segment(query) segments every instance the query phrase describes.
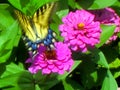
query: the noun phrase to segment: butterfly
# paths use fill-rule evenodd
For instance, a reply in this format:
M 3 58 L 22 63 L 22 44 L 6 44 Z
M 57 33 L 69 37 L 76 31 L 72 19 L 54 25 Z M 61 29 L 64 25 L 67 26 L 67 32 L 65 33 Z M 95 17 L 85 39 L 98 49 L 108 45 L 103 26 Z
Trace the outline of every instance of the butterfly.
M 39 47 L 39 45 L 44 45 L 50 48 L 52 47 L 54 42 L 56 41 L 55 38 L 55 34 L 56 36 L 55 32 L 52 31 L 49 26 L 49 22 L 52 11 L 55 5 L 55 3 L 50 3 L 48 4 L 47 4 L 43 6 L 35 12 L 33 16 L 29 16 L 25 15 L 21 12 L 17 10 L 15 10 L 15 13 L 22 28 L 23 34 L 23 40 L 24 40 L 29 51 L 33 51 L 31 52 L 36 53 L 36 51 Z

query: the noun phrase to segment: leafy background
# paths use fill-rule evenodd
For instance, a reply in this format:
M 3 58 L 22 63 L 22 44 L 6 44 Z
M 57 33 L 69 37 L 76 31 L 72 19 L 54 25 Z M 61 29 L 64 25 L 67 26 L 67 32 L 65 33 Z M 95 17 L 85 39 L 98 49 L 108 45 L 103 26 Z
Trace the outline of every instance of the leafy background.
M 115 28 L 115 25 L 109 26 L 101 25 L 102 31 L 101 37 L 100 38 L 101 42 L 100 43 L 96 45 L 96 48 L 87 53 L 77 53 L 73 52 L 73 58 L 75 61 L 75 63 L 71 71 L 72 72 L 67 73 L 67 72 L 63 75 L 59 75 L 53 74 L 49 75 L 51 76 L 43 75 L 39 71 L 37 74 L 33 75 L 27 71 L 27 66 L 25 63 L 26 58 L 27 60 L 28 55 L 23 42 L 21 39 L 21 30 L 14 14 L 14 9 L 17 9 L 27 15 L 33 15 L 35 11 L 43 5 L 52 1 L 57 1 L 55 0 L 5 0 L 1 0 L 0 3 L 0 89 L 3 90 L 57 90 L 110 90 L 117 90 L 118 86 L 120 86 L 120 43 L 119 38 L 115 41 L 108 45 L 104 45 L 104 44 L 113 33 Z M 90 10 L 101 9 L 107 7 L 112 7 L 116 11 L 119 16 L 120 14 L 120 1 L 118 0 L 57 0 L 58 3 L 57 10 L 53 15 L 52 18 L 53 22 L 49 25 L 57 34 L 56 38 L 61 41 L 63 40 L 58 29 L 58 26 L 62 23 L 61 21 L 62 17 L 63 17 L 68 14 L 69 11 L 72 11 L 76 9 L 86 9 Z M 118 33 L 118 37 L 120 36 Z

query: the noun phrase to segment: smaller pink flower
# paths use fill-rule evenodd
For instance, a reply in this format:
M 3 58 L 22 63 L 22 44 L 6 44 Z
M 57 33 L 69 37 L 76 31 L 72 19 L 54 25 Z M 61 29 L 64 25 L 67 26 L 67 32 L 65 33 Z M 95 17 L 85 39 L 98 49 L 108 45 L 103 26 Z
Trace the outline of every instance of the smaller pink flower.
M 94 21 L 94 15 L 93 15 L 87 11 L 85 10 L 77 10 L 74 12 L 70 12 L 67 16 L 62 19 L 63 23 L 63 24 L 59 26 L 60 32 L 61 30 L 61 34 L 64 38 L 64 41 L 71 49 L 75 51 L 79 51 L 86 52 L 88 49 L 88 47 L 92 47 L 96 45 L 94 44 L 98 44 L 100 41 L 100 35 L 101 31 L 100 27 L 100 23 L 96 21 Z
M 53 45 L 55 45 L 55 48 L 51 50 L 46 50 L 48 49 L 44 46 L 40 46 L 40 47 L 37 54 L 32 58 L 28 58 L 26 62 L 30 62 L 31 59 L 32 63 L 30 67 L 29 66 L 29 71 L 34 74 L 41 70 L 43 74 L 48 74 L 53 73 L 64 74 L 64 71 L 70 71 L 71 68 L 73 64 L 74 63 L 72 58 L 71 57 L 71 52 L 67 45 L 62 43 L 63 42 L 57 42 Z
M 98 21 L 102 24 L 108 25 L 112 25 L 115 24 L 116 26 L 114 33 L 112 36 L 112 37 L 109 38 L 109 40 L 107 40 L 106 44 L 111 42 L 112 41 L 116 40 L 117 39 L 117 35 L 120 31 L 120 17 L 116 14 L 118 13 L 114 13 L 116 12 L 111 8 L 103 8 L 105 9 L 95 10 L 88 11 L 91 12 L 94 16 L 95 14 L 95 19 L 93 20 Z

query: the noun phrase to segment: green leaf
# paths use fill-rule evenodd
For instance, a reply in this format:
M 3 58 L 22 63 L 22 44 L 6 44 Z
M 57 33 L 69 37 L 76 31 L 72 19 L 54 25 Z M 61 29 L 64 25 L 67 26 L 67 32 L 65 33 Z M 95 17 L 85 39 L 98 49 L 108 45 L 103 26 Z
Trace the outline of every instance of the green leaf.
M 92 51 L 93 57 L 93 61 L 97 63 L 97 64 L 102 66 L 103 67 L 107 68 L 108 70 L 109 66 L 108 63 L 103 53 L 101 53 L 103 52 L 98 49 L 93 49 Z
M 95 0 L 94 3 L 90 8 L 94 9 L 98 9 L 107 7 L 113 5 L 117 0 L 112 1 L 114 0 Z
M 96 45 L 98 48 L 102 46 L 102 45 L 106 43 L 106 42 L 113 34 L 116 27 L 115 25 L 107 26 L 109 25 L 102 25 L 101 28 L 102 28 L 102 32 L 100 38 L 100 43 Z
M 8 86 L 12 86 L 16 85 L 17 81 L 19 77 L 17 76 L 20 74 L 12 74 L 14 75 L 10 75 L 6 77 L 2 78 L 0 78 L 0 88 L 7 87 Z
M 84 90 L 82 86 L 78 83 L 77 82 L 70 79 L 65 79 L 67 80 L 62 80 L 63 86 L 64 86 L 64 90 Z
M 94 82 L 97 82 L 98 78 L 98 74 L 97 71 L 95 71 L 90 74 L 90 75 L 93 79 Z
M 58 4 L 58 8 L 57 6 L 58 10 L 67 9 L 68 9 L 68 0 L 63 0 L 65 1 L 61 0 L 57 0 L 59 1 Z
M 2 31 L 7 28 L 9 28 L 15 21 L 9 10 L 5 10 L 4 8 L 2 9 L 1 7 L 0 11 L 1 12 L 0 15 L 0 26 L 3 30 Z M 0 5 L 1 6 L 2 8 L 2 5 Z
M 19 41 L 20 37 L 21 34 L 18 34 L 20 27 L 19 29 L 18 24 L 14 19 L 10 11 L 6 9 L 7 10 L 1 9 L 0 12 L 1 12 L 0 15 L 0 30 L 1 28 L 0 37 L 0 43 L 1 41 L 0 46 L 0 63 L 2 63 L 6 61 L 9 57 L 11 53 L 14 46 L 18 46 L 17 45 Z
M 114 61 L 109 64 L 109 67 L 112 68 L 116 68 L 120 67 L 120 59 L 118 58 L 117 57 Z
M 5 3 L 1 4 L 3 3 L 0 4 L 0 9 L 5 9 L 9 7 L 9 5 L 7 4 L 3 4 Z
M 69 10 L 70 9 L 66 9 L 58 11 L 56 13 L 60 19 L 61 19 L 68 14 Z
M 35 90 L 41 90 L 38 84 L 35 85 Z
M 80 0 L 79 3 L 76 3 L 76 7 L 78 8 L 91 9 L 101 9 L 107 7 L 112 6 L 117 0 L 112 1 L 114 0 Z
M 101 68 L 98 67 L 96 68 L 97 70 L 98 77 L 97 75 L 98 79 L 96 84 L 98 84 L 95 86 L 102 86 L 102 84 L 107 72 L 107 69 L 103 68 Z M 100 88 L 99 87 L 99 89 L 100 89 Z
M 6 90 L 35 90 L 34 87 L 34 81 L 32 75 L 28 72 L 24 71 L 24 72 L 17 73 L 10 75 L 7 76 L 3 78 L 0 78 L 0 88 L 4 88 Z
M 98 80 L 98 74 L 96 68 L 96 64 L 90 60 L 90 57 L 89 59 L 87 55 L 85 58 L 79 66 L 78 68 L 79 68 L 77 72 L 76 70 L 76 73 L 74 77 L 77 78 L 75 79 L 79 81 L 83 83 L 82 84 L 85 88 L 90 89 L 93 87 L 95 87 L 96 83 Z M 77 75 L 78 77 L 79 78 L 76 77 Z
M 68 0 L 68 4 L 74 9 L 75 9 L 75 1 L 73 0 Z
M 111 69 L 120 67 L 120 61 L 118 57 L 119 56 L 119 52 L 118 48 L 114 48 L 116 47 L 109 45 L 107 45 L 101 48 L 101 49 L 103 52 L 106 58 L 109 65 L 110 70 Z M 108 52 L 109 52 L 109 53 L 108 54 Z
M 112 75 L 113 73 L 114 78 L 118 78 L 120 75 L 120 67 L 118 68 L 111 69 Z
M 0 63 L 2 63 L 6 61 L 9 57 L 16 42 L 18 45 L 18 42 L 20 38 L 20 35 L 19 38 L 15 38 L 17 37 L 18 30 L 18 26 L 17 22 L 14 22 L 13 25 L 12 24 L 9 28 L 3 29 L 5 30 L 1 33 L 0 40 L 1 44 L 0 42 L 0 53 L 1 51 L 0 56 Z
M 24 68 L 13 63 L 8 64 L 10 65 L 6 65 L 6 70 L 1 76 L 1 78 L 5 77 L 12 74 L 18 73 L 24 71 Z
M 27 15 L 33 15 L 37 9 L 47 3 L 57 1 L 55 0 L 51 0 L 53 1 L 49 0 L 24 0 L 26 1 L 20 0 L 8 0 L 13 6 L 22 12 Z
M 31 73 L 27 71 L 25 73 L 24 71 L 21 75 L 20 77 L 19 75 L 18 83 L 18 87 L 22 88 L 19 90 L 35 90 L 35 82 L 33 77 Z
M 105 77 L 103 82 L 101 90 L 117 90 L 118 86 L 117 83 L 111 73 L 109 69 L 108 69 Z

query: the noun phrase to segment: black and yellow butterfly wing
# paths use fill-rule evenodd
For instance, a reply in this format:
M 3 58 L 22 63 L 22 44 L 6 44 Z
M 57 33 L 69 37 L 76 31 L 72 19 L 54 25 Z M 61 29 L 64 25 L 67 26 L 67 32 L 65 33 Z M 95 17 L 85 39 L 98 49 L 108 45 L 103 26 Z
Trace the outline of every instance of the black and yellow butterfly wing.
M 54 35 L 53 31 L 49 28 L 49 19 L 51 15 L 51 13 L 54 7 L 55 3 L 49 3 L 51 4 L 47 4 L 39 9 L 39 10 L 36 11 L 33 16 L 27 16 L 20 12 L 21 11 L 15 10 L 15 15 L 16 13 L 19 22 L 22 28 L 23 32 L 24 39 L 29 50 L 33 50 L 33 51 L 37 49 L 40 44 L 43 44 L 47 46 L 50 46 L 54 40 L 52 39 L 54 39 Z

